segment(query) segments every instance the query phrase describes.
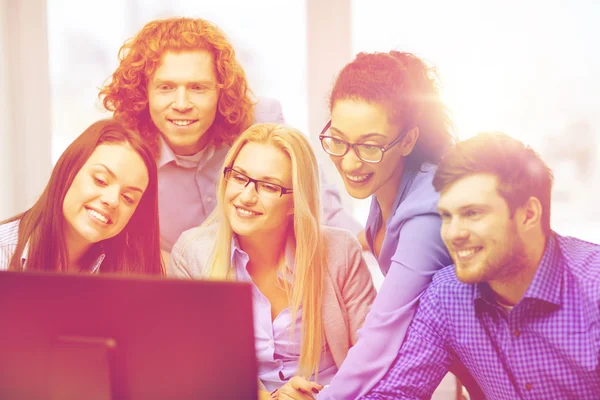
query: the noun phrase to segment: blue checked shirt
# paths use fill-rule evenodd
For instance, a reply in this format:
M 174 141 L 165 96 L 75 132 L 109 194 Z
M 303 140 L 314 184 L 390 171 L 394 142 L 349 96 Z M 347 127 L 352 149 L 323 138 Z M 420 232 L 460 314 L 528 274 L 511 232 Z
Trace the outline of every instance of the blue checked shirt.
M 363 399 L 422 399 L 430 397 L 455 358 L 460 359 L 477 381 L 488 399 L 600 399 L 600 246 L 576 239 L 553 234 L 549 240 L 535 277 L 521 301 L 509 312 L 496 303 L 487 284 L 464 284 L 457 279 L 453 265 L 438 272 L 423 296 L 404 343 L 393 366 L 382 380 Z

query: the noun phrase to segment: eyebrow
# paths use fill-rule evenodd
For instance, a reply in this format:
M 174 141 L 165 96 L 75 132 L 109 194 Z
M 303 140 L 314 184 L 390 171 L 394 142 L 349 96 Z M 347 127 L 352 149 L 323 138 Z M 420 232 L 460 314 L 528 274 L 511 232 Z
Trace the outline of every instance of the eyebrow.
M 113 177 L 115 179 L 117 179 L 117 177 L 113 171 L 105 165 L 101 163 L 97 163 L 99 164 L 94 164 L 95 166 L 99 166 L 105 169 L 109 175 Z M 126 189 L 127 189 L 139 192 L 143 194 L 143 190 L 137 187 L 133 186 L 127 186 Z
M 264 182 L 272 181 L 279 182 L 277 183 L 281 186 L 284 186 L 283 181 L 274 177 L 264 176 L 259 179 L 256 180 L 266 181 Z M 248 175 L 248 172 L 242 168 L 234 165 L 232 168 L 233 169 L 246 175 Z
M 367 140 L 371 138 L 381 138 L 385 139 L 388 137 L 385 135 L 377 132 L 373 132 L 371 133 L 367 133 L 359 136 L 358 140 Z M 342 131 L 332 126 L 329 128 L 342 136 L 346 137 L 346 136 Z
M 469 204 L 459 207 L 458 212 L 462 212 L 468 209 L 477 208 L 483 209 L 487 211 L 491 209 L 494 208 L 486 204 L 480 203 L 471 203 L 473 204 Z M 446 209 L 438 206 L 437 209 L 439 213 L 446 212 L 450 213 L 451 212 Z
M 198 81 L 190 81 L 185 83 L 188 85 L 194 85 L 198 84 L 203 85 L 216 85 L 217 83 L 216 81 L 210 80 L 200 80 Z M 165 84 L 174 84 L 178 83 L 177 81 L 170 79 L 154 79 L 153 83 L 156 85 Z

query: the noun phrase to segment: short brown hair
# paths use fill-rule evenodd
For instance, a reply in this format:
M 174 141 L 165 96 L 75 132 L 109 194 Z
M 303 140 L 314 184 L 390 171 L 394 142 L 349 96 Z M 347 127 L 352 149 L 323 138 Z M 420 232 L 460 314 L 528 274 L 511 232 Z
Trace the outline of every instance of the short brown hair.
M 516 208 L 523 205 L 531 197 L 535 197 L 540 201 L 542 208 L 542 228 L 547 235 L 551 232 L 550 224 L 551 194 L 553 179 L 553 174 L 549 168 L 534 150 L 506 134 L 498 132 L 490 132 L 479 134 L 467 140 L 460 142 L 442 158 L 433 180 L 433 184 L 436 191 L 441 192 L 460 179 L 473 174 L 489 173 L 495 175 L 498 179 L 498 192 L 506 201 L 512 216 Z

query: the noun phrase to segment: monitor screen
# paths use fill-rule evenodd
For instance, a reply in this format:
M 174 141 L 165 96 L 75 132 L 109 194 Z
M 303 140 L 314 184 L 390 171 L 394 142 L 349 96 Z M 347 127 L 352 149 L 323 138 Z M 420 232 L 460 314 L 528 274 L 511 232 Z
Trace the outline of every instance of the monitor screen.
M 1 271 L 0 279 L 0 398 L 21 399 L 58 399 L 81 398 L 105 400 L 192 399 L 251 399 L 257 396 L 257 371 L 253 330 L 251 286 L 247 283 L 181 280 L 144 277 L 137 278 L 100 275 L 62 274 Z

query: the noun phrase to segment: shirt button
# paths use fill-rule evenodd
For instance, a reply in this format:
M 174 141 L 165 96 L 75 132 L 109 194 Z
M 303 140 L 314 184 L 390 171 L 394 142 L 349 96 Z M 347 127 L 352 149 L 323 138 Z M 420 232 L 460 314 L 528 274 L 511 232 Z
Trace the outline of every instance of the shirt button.
M 207 198 L 206 196 L 206 200 L 208 203 L 212 202 L 212 197 L 208 196 Z
M 514 336 L 517 337 L 521 336 L 520 335 L 520 332 L 517 328 L 514 332 Z
M 282 364 L 282 360 L 278 359 L 277 361 L 276 359 L 276 365 L 280 366 Z
M 271 338 L 268 342 L 269 346 L 273 346 L 274 342 Z
M 530 391 L 532 388 L 532 384 L 530 383 L 526 383 L 525 385 L 525 389 L 526 391 Z

